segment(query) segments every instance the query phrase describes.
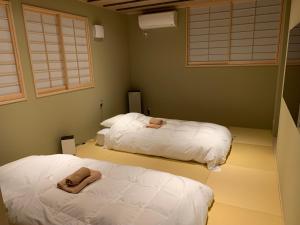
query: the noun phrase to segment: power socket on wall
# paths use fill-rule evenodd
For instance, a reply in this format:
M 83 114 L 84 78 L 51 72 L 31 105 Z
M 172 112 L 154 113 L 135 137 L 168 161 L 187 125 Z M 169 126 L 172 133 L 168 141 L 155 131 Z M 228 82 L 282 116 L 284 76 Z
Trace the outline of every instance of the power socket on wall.
M 99 105 L 101 113 L 100 112 L 101 115 L 100 120 L 102 123 L 103 119 L 103 112 L 104 100 L 102 99 L 100 99 L 100 104 Z

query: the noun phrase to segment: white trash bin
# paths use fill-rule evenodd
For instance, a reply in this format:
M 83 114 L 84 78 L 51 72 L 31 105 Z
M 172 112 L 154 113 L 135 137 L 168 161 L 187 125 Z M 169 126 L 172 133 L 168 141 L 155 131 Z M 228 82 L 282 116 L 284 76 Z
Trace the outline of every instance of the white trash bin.
M 61 137 L 61 141 L 62 151 L 63 154 L 68 154 L 75 155 L 76 151 L 75 144 L 75 139 L 73 135 L 68 135 L 70 136 L 65 136 Z

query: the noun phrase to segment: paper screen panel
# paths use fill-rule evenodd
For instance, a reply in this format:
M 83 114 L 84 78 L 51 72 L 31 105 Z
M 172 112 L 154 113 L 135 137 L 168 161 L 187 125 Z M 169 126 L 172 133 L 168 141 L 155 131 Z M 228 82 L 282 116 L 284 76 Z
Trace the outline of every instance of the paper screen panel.
M 85 85 L 91 82 L 91 77 L 89 59 L 87 28 L 88 25 L 84 19 L 71 18 L 62 16 L 61 21 L 63 40 L 64 48 L 65 52 L 66 68 L 68 80 L 70 87 L 75 87 Z
M 230 3 L 226 3 L 224 4 L 220 4 L 211 6 L 210 9 L 209 32 L 209 43 L 208 41 L 209 49 L 209 61 L 225 61 L 229 59 L 229 47 L 230 35 L 231 13 L 231 7 Z M 219 35 L 219 38 L 215 38 L 215 35 Z
M 208 52 L 209 44 L 209 7 L 203 7 L 199 8 L 194 8 L 190 9 L 189 16 L 190 14 L 189 31 L 188 29 L 190 39 L 189 40 L 189 61 L 192 62 L 208 61 L 209 56 Z
M 231 13 L 231 7 L 230 3 L 224 3 L 215 5 L 197 8 L 190 9 L 189 36 L 190 34 L 189 43 L 189 62 L 207 62 L 211 61 L 216 62 L 221 61 L 225 61 L 229 59 L 229 47 L 230 35 Z
M 277 56 L 279 41 L 281 18 L 281 0 L 258 0 L 256 1 L 234 1 L 231 3 L 221 3 L 195 8 L 190 8 L 188 12 L 188 47 L 187 51 L 188 55 L 187 59 L 189 64 L 211 64 L 216 63 L 231 64 L 243 62 L 248 63 L 277 62 Z
M 277 58 L 278 46 L 281 21 L 280 23 L 281 7 L 281 0 L 256 0 L 256 15 L 254 36 L 253 51 L 253 60 L 276 60 Z
M 66 87 L 63 75 L 57 77 L 52 76 L 56 72 L 63 74 L 63 64 L 60 47 L 59 36 L 58 22 L 57 15 L 34 11 L 28 10 L 24 10 L 25 23 L 28 39 L 28 43 L 30 51 L 32 68 L 35 80 L 35 85 L 38 93 L 43 93 L 47 90 L 51 91 L 51 89 L 62 88 L 64 89 Z
M 17 56 L 17 50 L 13 38 L 15 38 L 14 30 L 11 19 L 9 7 L 7 4 L 0 2 L 0 105 L 13 101 L 24 98 L 24 94 L 21 69 L 18 69 L 18 64 L 20 63 Z
M 231 51 L 230 60 L 237 61 L 247 61 L 252 60 L 253 45 L 253 41 L 255 17 L 255 2 L 254 1 L 250 2 L 233 2 L 232 7 L 232 22 L 231 45 Z

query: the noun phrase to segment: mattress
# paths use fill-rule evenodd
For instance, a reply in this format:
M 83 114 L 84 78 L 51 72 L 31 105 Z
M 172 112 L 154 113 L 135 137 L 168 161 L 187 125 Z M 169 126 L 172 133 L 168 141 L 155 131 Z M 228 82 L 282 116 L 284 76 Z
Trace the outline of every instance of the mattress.
M 112 125 L 105 137 L 105 145 L 108 149 L 112 149 L 122 151 L 152 155 L 186 161 L 190 161 L 192 160 L 201 163 L 206 163 L 209 169 L 218 169 L 218 165 L 224 163 L 231 146 L 232 137 L 230 131 L 225 127 L 217 124 L 209 123 L 203 123 L 191 121 L 164 119 L 164 123 L 162 127 L 158 129 L 148 128 L 146 126 L 151 118 L 138 113 L 129 113 L 124 115 Z
M 114 164 L 108 162 L 89 159 L 83 159 L 70 155 L 52 155 L 48 156 L 30 156 L 0 167 L 0 184 L 5 205 L 8 209 L 10 221 L 17 225 L 76 225 L 154 225 L 205 225 L 207 218 L 207 213 L 213 199 L 213 192 L 209 187 L 196 181 L 167 173 L 136 167 Z M 56 187 L 56 183 L 82 166 L 101 171 L 103 178 L 88 186 L 77 195 L 64 192 Z
M 109 131 L 109 128 L 105 128 L 97 132 L 96 139 L 96 143 L 101 146 L 103 146 L 105 141 L 105 136 L 108 135 Z

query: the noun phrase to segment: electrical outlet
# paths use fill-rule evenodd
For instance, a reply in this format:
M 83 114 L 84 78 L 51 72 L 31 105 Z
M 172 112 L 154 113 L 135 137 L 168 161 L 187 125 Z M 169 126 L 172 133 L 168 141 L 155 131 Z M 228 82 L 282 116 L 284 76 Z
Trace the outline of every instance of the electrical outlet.
M 104 102 L 102 98 L 100 101 L 100 109 L 102 109 L 104 104 Z

